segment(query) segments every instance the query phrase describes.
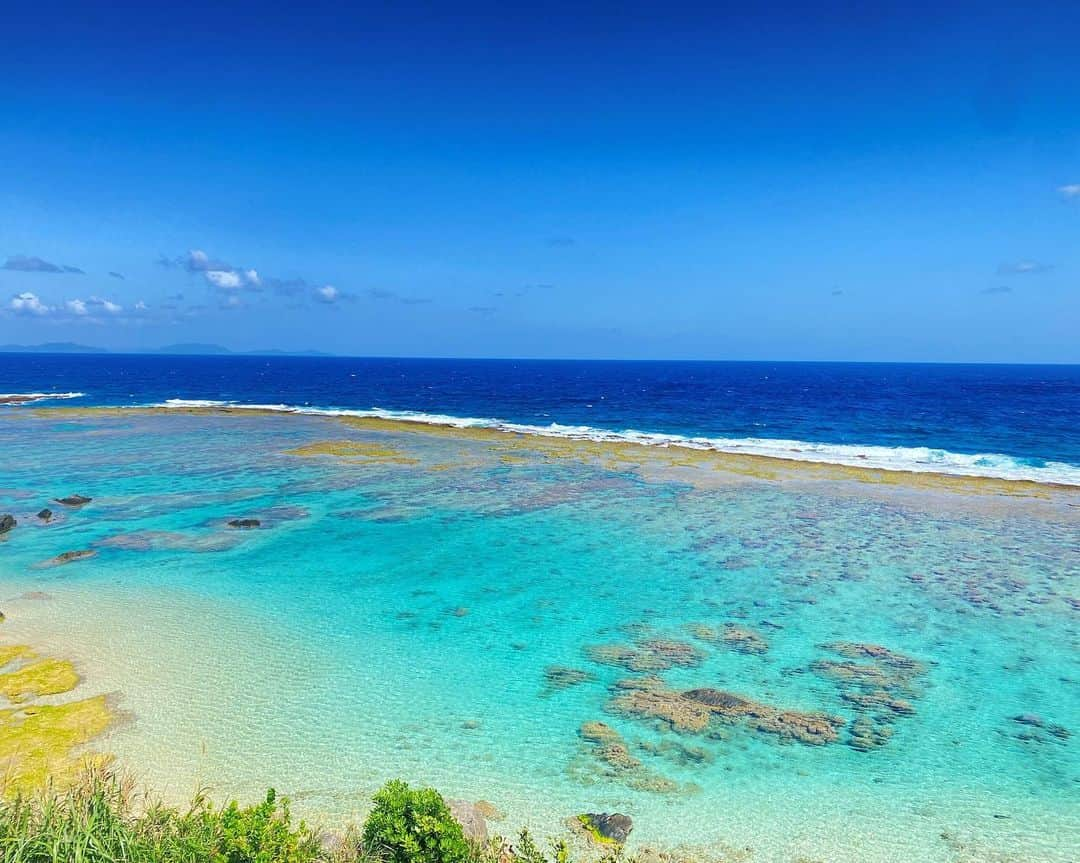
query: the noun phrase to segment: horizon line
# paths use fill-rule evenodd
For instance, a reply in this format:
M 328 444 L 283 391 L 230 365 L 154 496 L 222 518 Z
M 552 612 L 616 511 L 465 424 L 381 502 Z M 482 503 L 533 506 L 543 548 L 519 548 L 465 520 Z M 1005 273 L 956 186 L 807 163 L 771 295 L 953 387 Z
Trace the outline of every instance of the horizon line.
M 744 364 L 910 365 L 939 366 L 1038 366 L 1069 367 L 1080 366 L 1080 361 L 931 360 L 789 359 L 678 358 L 576 357 L 412 355 L 400 354 L 341 354 L 323 351 L 305 350 L 292 351 L 275 349 L 255 350 L 235 350 L 222 347 L 221 351 L 207 352 L 171 352 L 155 349 L 129 350 L 82 346 L 87 350 L 50 351 L 46 350 L 0 350 L 0 355 L 31 356 L 140 356 L 212 358 L 234 357 L 251 358 L 282 358 L 316 360 L 326 359 L 379 360 L 416 360 L 473 362 L 602 363 L 681 363 Z

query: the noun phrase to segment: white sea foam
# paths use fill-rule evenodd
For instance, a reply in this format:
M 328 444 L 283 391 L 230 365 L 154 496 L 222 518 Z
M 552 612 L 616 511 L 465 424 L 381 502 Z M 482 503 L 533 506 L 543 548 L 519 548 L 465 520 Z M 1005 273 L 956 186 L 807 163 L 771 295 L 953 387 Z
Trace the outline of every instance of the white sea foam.
M 228 406 L 232 403 L 226 401 L 216 400 L 188 399 L 169 399 L 160 406 L 172 408 L 198 408 L 221 407 Z
M 79 392 L 55 393 L 45 393 L 35 392 L 33 393 L 0 393 L 0 405 L 17 405 L 28 404 L 43 401 L 59 400 L 81 398 L 86 394 Z
M 588 426 L 559 424 L 537 425 L 516 423 L 490 418 L 463 417 L 410 411 L 341 409 L 275 404 L 248 404 L 209 400 L 171 399 L 154 406 L 171 408 L 226 407 L 236 410 L 256 410 L 319 416 L 347 416 L 386 419 L 457 428 L 485 428 L 512 433 L 597 442 L 625 442 L 665 448 L 675 447 L 903 472 L 932 473 L 1080 486 L 1080 465 L 1059 462 L 1030 460 L 997 453 L 968 454 L 924 447 L 891 447 L 872 445 L 838 444 L 766 438 L 689 437 L 684 435 L 628 430 L 615 431 Z

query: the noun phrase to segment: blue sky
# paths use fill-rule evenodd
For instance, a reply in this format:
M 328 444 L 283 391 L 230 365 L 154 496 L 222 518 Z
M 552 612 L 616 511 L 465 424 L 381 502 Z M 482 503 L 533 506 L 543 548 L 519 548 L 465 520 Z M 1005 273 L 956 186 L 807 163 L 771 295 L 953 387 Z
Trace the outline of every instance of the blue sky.
M 536 4 L 514 11 L 505 4 L 321 3 L 63 4 L 44 1 L 6 10 L 0 76 L 0 342 L 74 341 L 122 350 L 198 340 L 240 349 L 280 348 L 385 355 L 1080 362 L 1080 12 L 1076 3 L 884 4 L 738 4 Z

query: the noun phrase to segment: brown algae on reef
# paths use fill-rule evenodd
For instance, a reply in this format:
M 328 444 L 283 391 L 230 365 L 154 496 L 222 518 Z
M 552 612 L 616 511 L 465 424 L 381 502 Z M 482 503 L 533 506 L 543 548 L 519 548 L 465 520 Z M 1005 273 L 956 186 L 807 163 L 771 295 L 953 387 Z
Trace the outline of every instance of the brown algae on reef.
M 417 464 L 418 460 L 405 455 L 397 448 L 364 441 L 348 440 L 328 440 L 303 445 L 287 450 L 285 454 L 304 457 L 331 456 L 340 458 L 359 459 L 369 462 L 408 465 Z

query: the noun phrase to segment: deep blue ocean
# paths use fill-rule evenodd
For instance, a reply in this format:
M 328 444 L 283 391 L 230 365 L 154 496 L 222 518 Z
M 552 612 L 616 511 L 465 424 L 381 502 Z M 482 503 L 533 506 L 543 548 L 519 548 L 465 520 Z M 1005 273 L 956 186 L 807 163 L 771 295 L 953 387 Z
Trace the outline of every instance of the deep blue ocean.
M 538 426 L 562 425 L 622 432 L 626 430 L 732 441 L 763 439 L 861 447 L 930 449 L 939 460 L 952 454 L 1008 456 L 1016 465 L 1043 468 L 1048 462 L 1080 467 L 1080 366 L 883 364 L 841 363 L 568 361 L 218 356 L 0 354 L 0 392 L 83 393 L 68 405 L 125 405 L 162 403 L 172 398 L 343 409 L 398 411 L 493 420 Z M 983 458 L 990 471 L 1003 461 Z M 927 456 L 901 454 L 898 462 Z

